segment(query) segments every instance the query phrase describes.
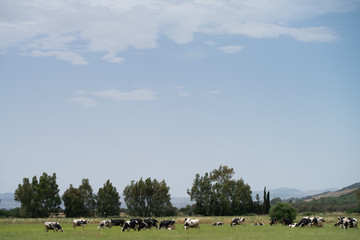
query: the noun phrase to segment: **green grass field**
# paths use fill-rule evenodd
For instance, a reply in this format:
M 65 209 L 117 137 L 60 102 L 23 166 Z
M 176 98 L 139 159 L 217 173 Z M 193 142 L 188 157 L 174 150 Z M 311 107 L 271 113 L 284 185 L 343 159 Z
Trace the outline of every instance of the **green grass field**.
M 98 224 L 102 219 L 93 219 L 93 222 L 83 229 L 79 228 L 73 229 L 71 222 L 72 219 L 53 219 L 50 221 L 58 221 L 62 226 L 65 232 L 44 231 L 44 223 L 48 219 L 4 219 L 0 220 L 0 240 L 15 239 L 32 239 L 36 240 L 49 239 L 53 240 L 58 239 L 85 239 L 89 240 L 96 239 L 155 239 L 159 240 L 184 239 L 204 239 L 208 240 L 215 239 L 225 239 L 229 240 L 234 239 L 310 239 L 317 239 L 335 240 L 344 239 L 349 240 L 353 239 L 360 240 L 360 229 L 349 229 L 345 231 L 338 227 L 333 226 L 336 220 L 336 216 L 330 215 L 323 216 L 326 221 L 325 226 L 321 228 L 315 227 L 294 228 L 284 227 L 280 224 L 276 226 L 269 226 L 269 221 L 267 216 L 252 216 L 246 217 L 246 224 L 242 226 L 229 227 L 232 217 L 200 217 L 200 230 L 192 229 L 184 230 L 182 222 L 184 218 L 173 218 L 177 221 L 176 230 L 161 230 L 155 229 L 143 231 L 129 231 L 121 232 L 121 227 L 114 227 L 110 229 L 97 229 Z M 217 227 L 210 226 L 210 222 L 221 221 L 226 225 Z M 256 226 L 250 225 L 255 222 L 263 222 L 267 225 L 261 226 Z M 352 216 L 358 219 L 360 216 Z M 303 216 L 298 216 L 298 220 Z

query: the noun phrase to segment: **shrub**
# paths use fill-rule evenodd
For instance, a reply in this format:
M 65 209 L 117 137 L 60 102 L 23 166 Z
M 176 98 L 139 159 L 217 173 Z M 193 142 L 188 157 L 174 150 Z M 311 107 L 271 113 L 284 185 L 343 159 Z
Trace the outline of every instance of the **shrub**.
M 295 220 L 297 215 L 297 210 L 289 203 L 283 202 L 279 202 L 272 206 L 270 210 L 269 215 L 271 218 L 276 217 L 280 220 L 282 220 L 285 218 L 289 219 L 292 221 L 294 221 Z

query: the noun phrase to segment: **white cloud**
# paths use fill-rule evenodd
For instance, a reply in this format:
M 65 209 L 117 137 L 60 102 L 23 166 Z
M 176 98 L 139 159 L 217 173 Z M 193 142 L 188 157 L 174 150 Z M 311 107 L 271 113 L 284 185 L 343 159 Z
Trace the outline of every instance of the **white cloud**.
M 155 92 L 149 89 L 139 89 L 128 92 L 123 92 L 116 89 L 109 89 L 111 90 L 97 91 L 93 91 L 86 93 L 90 95 L 103 98 L 114 101 L 145 101 L 154 100 L 157 98 Z
M 58 59 L 71 62 L 72 64 L 79 65 L 85 65 L 89 63 L 83 58 L 79 55 L 75 53 L 71 52 L 53 51 L 45 51 L 33 50 L 30 55 L 36 57 L 41 57 L 48 56 L 46 57 L 54 56 Z
M 109 53 L 105 55 L 102 58 L 102 60 L 107 61 L 113 63 L 122 63 L 125 59 L 126 58 L 116 57 L 116 54 L 114 53 Z
M 77 103 L 84 107 L 94 107 L 98 106 L 98 101 L 95 100 L 104 99 L 109 100 L 117 102 L 124 101 L 148 101 L 157 99 L 155 92 L 149 89 L 138 89 L 128 92 L 123 92 L 116 89 L 108 89 L 110 90 L 96 91 L 90 91 L 80 90 L 74 91 L 74 95 L 79 95 L 73 98 L 68 98 L 64 101 L 72 103 Z
M 191 42 L 197 34 L 222 35 L 241 35 L 251 38 L 278 38 L 282 36 L 289 36 L 298 41 L 313 42 L 334 42 L 337 38 L 337 34 L 327 26 L 299 26 L 300 21 L 326 14 L 346 12 L 354 9 L 359 5 L 359 1 L 349 0 L 274 0 L 270 3 L 266 0 L 243 0 L 233 1 L 211 0 L 187 0 L 179 1 L 157 0 L 124 0 L 120 1 L 108 0 L 84 0 L 80 1 L 66 0 L 1 0 L 0 5 L 0 50 L 15 47 L 38 56 L 52 56 L 76 64 L 88 64 L 79 54 L 86 51 L 107 53 L 102 59 L 110 62 L 121 63 L 124 59 L 116 55 L 129 49 L 141 49 L 156 48 L 159 36 L 166 36 L 179 44 L 183 44 Z
M 80 104 L 83 107 L 94 107 L 98 105 L 98 103 L 94 100 L 87 97 L 76 97 L 74 98 L 70 98 L 64 100 L 67 102 Z
M 243 50 L 243 46 L 235 45 L 232 45 L 228 46 L 223 46 L 219 48 L 221 50 L 226 53 L 234 53 L 241 52 Z

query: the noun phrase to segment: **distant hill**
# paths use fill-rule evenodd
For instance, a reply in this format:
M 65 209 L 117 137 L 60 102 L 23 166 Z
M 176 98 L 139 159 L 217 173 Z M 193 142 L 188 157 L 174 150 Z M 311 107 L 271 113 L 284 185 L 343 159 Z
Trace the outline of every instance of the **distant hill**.
M 178 208 L 182 208 L 187 206 L 185 205 L 191 205 L 196 203 L 191 201 L 190 202 L 190 197 L 171 197 L 171 203 L 172 203 L 174 207 Z
M 20 207 L 21 204 L 20 203 L 15 201 L 14 198 L 14 193 L 0 193 L 0 200 L 1 198 L 0 209 L 6 208 L 4 209 L 12 209 L 18 207 Z
M 334 188 L 330 188 L 319 190 L 310 190 L 304 191 L 294 188 L 277 188 L 275 189 L 268 189 L 267 191 L 271 192 L 270 193 L 270 199 L 279 198 L 283 199 L 282 200 L 286 199 L 297 198 L 303 198 L 305 197 L 323 193 L 326 192 L 338 190 Z M 259 194 L 261 201 L 263 197 L 263 190 L 261 191 L 253 191 L 253 198 L 255 199 L 256 194 Z
M 356 189 L 360 189 L 360 183 L 356 183 L 338 190 L 334 191 L 329 191 L 319 194 L 311 196 L 306 197 L 301 199 L 292 199 L 292 201 L 299 212 L 333 212 L 338 211 L 342 212 L 347 211 L 351 211 L 355 210 L 358 206 L 358 199 L 355 193 Z
M 311 196 L 306 197 L 305 201 L 309 202 L 310 201 L 319 199 L 323 198 L 334 197 L 339 197 L 350 193 L 356 191 L 354 190 L 360 189 L 360 182 L 359 182 L 343 188 L 339 190 L 333 191 L 327 191 L 320 194 L 318 194 Z

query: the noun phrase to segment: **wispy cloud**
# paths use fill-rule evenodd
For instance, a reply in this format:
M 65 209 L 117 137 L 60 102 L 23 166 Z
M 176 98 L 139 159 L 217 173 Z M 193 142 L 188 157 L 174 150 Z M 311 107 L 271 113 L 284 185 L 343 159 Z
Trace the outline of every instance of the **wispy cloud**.
M 155 92 L 149 89 L 138 89 L 128 92 L 123 92 L 119 90 L 115 89 L 108 89 L 110 90 L 96 91 L 90 91 L 80 90 L 74 91 L 74 95 L 78 95 L 73 98 L 69 98 L 65 99 L 66 102 L 77 103 L 84 107 L 94 107 L 98 105 L 98 100 L 104 99 L 116 102 L 125 101 L 149 101 L 157 99 Z
M 157 98 L 155 92 L 149 89 L 139 89 L 128 92 L 123 92 L 116 89 L 109 89 L 111 90 L 98 91 L 94 91 L 88 92 L 89 95 L 103 98 L 114 101 L 145 101 L 154 100 Z
M 122 63 L 125 59 L 126 58 L 116 57 L 116 54 L 114 53 L 109 53 L 105 55 L 102 58 L 102 60 L 107 61 L 113 63 Z
M 98 103 L 94 100 L 90 98 L 86 97 L 75 97 L 73 98 L 68 98 L 64 100 L 67 102 L 72 103 L 76 103 L 83 107 L 94 107 L 98 105 Z
M 217 88 L 219 89 L 215 89 L 207 92 L 206 94 L 208 95 L 212 95 L 219 94 L 223 92 L 221 88 Z
M 58 59 L 71 62 L 72 64 L 79 65 L 85 65 L 89 63 L 84 59 L 84 58 L 77 54 L 72 52 L 54 51 L 45 51 L 33 50 L 30 55 L 36 57 L 49 57 L 54 56 Z
M 179 44 L 185 44 L 194 40 L 196 34 L 215 35 L 240 35 L 252 38 L 278 38 L 282 36 L 288 36 L 298 41 L 311 42 L 334 42 L 339 36 L 328 26 L 320 26 L 316 25 L 300 26 L 298 22 L 326 14 L 339 13 L 351 11 L 359 6 L 359 1 L 349 0 L 325 0 L 303 1 L 275 0 L 270 4 L 264 0 L 242 0 L 236 1 L 208 0 L 185 0 L 181 1 L 151 0 L 147 1 L 127 0 L 118 1 L 108 0 L 86 0 L 80 1 L 58 0 L 2 0 L 0 4 L 0 13 L 2 17 L 0 24 L 0 51 L 12 47 L 16 47 L 21 51 L 30 52 L 32 56 L 51 56 L 80 65 L 88 63 L 80 55 L 84 52 L 95 52 L 106 53 L 101 59 L 114 63 L 121 63 L 124 59 L 116 55 L 129 49 L 146 49 L 159 47 L 157 43 L 160 36 L 165 36 Z M 206 44 L 214 44 L 210 41 Z
M 223 46 L 219 48 L 221 50 L 226 53 L 237 53 L 242 51 L 244 47 L 242 46 L 236 45 L 233 45 L 229 46 Z

